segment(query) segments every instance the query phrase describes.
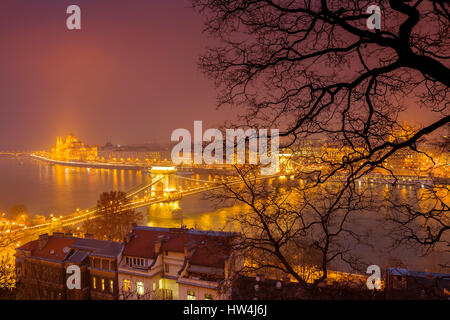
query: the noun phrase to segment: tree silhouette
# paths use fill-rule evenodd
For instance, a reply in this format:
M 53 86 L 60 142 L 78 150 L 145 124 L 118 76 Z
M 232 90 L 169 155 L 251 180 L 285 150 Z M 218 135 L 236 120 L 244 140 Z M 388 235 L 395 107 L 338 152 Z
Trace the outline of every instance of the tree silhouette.
M 13 245 L 15 241 L 11 235 L 11 225 L 6 223 L 7 222 L 0 217 L 0 294 L 5 293 L 10 294 L 15 288 L 15 282 L 16 278 L 13 258 L 14 249 Z
M 281 246 L 292 246 L 299 238 L 318 237 L 307 245 L 319 250 L 323 259 L 319 265 L 322 275 L 313 283 L 314 287 L 327 278 L 327 264 L 338 256 L 352 264 L 344 255 L 352 251 L 337 238 L 345 236 L 361 242 L 361 236 L 348 224 L 351 216 L 370 206 L 376 211 L 384 202 L 374 199 L 370 189 L 359 188 L 357 182 L 373 172 L 392 177 L 390 183 L 395 185 L 404 168 L 392 166 L 394 159 L 416 154 L 428 157 L 432 163 L 429 173 L 438 163 L 425 149 L 425 138 L 449 126 L 449 86 L 450 82 L 449 59 L 449 3 L 445 1 L 418 0 L 414 1 L 392 0 L 377 1 L 381 11 L 381 30 L 369 30 L 366 23 L 371 14 L 366 11 L 371 2 L 351 0 L 336 1 L 286 0 L 192 0 L 193 7 L 205 17 L 205 31 L 219 42 L 200 58 L 199 67 L 219 88 L 218 106 L 230 105 L 239 108 L 239 121 L 227 125 L 251 128 L 279 128 L 283 147 L 291 148 L 293 154 L 308 141 L 320 139 L 334 142 L 332 148 L 293 157 L 299 164 L 292 174 L 307 181 L 304 185 L 292 187 L 299 202 L 295 207 L 280 199 L 279 192 L 269 205 L 272 195 L 255 183 L 253 170 L 240 170 L 246 181 L 244 187 L 226 187 L 228 193 L 219 195 L 219 199 L 230 197 L 247 205 L 251 212 L 237 219 L 246 227 L 246 235 L 259 230 L 256 237 L 247 237 L 243 245 L 272 256 L 271 263 L 262 264 L 273 269 L 280 269 L 308 289 L 311 285 L 294 269 L 295 263 Z M 448 198 L 437 192 L 431 192 L 437 206 L 431 211 L 436 222 L 445 224 L 440 237 L 432 236 L 434 243 L 448 237 Z M 413 224 L 420 230 L 411 227 L 411 218 L 417 211 L 403 210 L 409 219 L 390 218 L 411 232 L 398 234 L 401 240 L 413 240 L 420 244 L 423 237 L 416 235 L 428 225 Z M 401 112 L 420 109 L 434 119 L 413 130 L 400 121 Z M 317 220 L 307 221 L 303 219 L 316 215 Z M 320 226 L 320 231 L 312 232 L 313 226 Z
M 131 230 L 133 223 L 138 223 L 141 215 L 134 210 L 126 207 L 129 201 L 126 197 L 126 193 L 121 191 L 111 191 L 102 193 L 97 203 L 97 216 L 86 221 L 83 225 L 85 232 L 92 234 L 99 239 L 108 239 L 118 241 L 122 241 L 127 233 Z

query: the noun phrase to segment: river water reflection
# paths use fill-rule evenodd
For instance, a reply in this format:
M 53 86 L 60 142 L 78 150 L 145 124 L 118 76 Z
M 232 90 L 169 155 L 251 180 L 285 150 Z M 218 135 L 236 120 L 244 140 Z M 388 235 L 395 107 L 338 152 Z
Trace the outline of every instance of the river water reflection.
M 22 157 L 16 158 L 12 157 L 0 156 L 0 212 L 6 212 L 14 205 L 22 204 L 26 206 L 31 216 L 38 214 L 48 217 L 51 213 L 57 216 L 73 213 L 77 208 L 84 209 L 94 207 L 101 191 L 120 190 L 125 191 L 143 182 L 147 177 L 142 171 L 128 170 L 94 169 L 53 165 L 40 161 Z M 246 209 L 242 205 L 229 203 L 224 206 L 217 207 L 201 193 L 169 203 L 156 204 L 144 209 L 139 209 L 143 214 L 144 219 L 143 223 L 150 226 L 167 227 L 178 227 L 183 224 L 190 228 L 209 230 L 237 230 L 240 226 L 232 225 L 228 220 L 237 212 L 241 212 Z M 442 271 L 437 264 L 450 260 L 446 252 L 435 253 L 424 258 L 417 256 L 414 249 L 405 247 L 394 250 L 387 250 L 390 243 L 390 236 L 387 228 L 377 212 L 364 212 L 355 223 L 355 228 L 367 230 L 370 234 L 369 246 L 360 246 L 357 250 L 358 254 L 371 264 L 386 266 L 402 263 L 412 269 L 435 271 Z M 388 187 L 380 185 L 380 193 L 396 191 L 404 197 L 410 197 L 415 191 L 413 186 Z

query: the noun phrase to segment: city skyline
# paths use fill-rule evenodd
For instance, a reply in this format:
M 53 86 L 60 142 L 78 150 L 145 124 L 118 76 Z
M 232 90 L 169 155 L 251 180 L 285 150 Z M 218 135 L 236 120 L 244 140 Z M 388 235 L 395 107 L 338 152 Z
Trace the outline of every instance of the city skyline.
M 450 37 L 450 3 L 438 0 L 387 0 L 372 4 L 355 0 L 185 0 L 163 1 L 133 0 L 4 0 L 0 6 L 0 185 L 0 300 L 184 300 L 183 316 L 227 314 L 215 306 L 193 308 L 189 300 L 394 300 L 399 299 L 450 300 Z M 228 315 L 274 316 L 272 304 L 228 304 Z

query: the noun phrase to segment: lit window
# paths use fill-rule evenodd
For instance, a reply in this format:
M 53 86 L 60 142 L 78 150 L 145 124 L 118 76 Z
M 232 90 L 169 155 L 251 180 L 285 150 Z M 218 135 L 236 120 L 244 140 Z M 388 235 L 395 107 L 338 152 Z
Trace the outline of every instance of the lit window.
M 144 283 L 142 282 L 136 282 L 136 290 L 138 295 L 144 295 Z
M 105 289 L 105 280 L 103 279 L 101 279 L 101 286 L 103 292 Z
M 92 279 L 92 285 L 95 290 L 96 288 L 96 279 L 94 276 Z
M 187 291 L 187 300 L 196 300 L 195 296 L 195 292 L 191 291 Z
M 124 280 L 123 287 L 124 291 L 129 291 L 131 287 L 131 283 L 130 280 Z
M 205 294 L 205 300 L 213 300 L 213 298 L 212 294 Z
M 112 293 L 114 290 L 114 281 L 112 280 L 110 280 L 110 292 Z

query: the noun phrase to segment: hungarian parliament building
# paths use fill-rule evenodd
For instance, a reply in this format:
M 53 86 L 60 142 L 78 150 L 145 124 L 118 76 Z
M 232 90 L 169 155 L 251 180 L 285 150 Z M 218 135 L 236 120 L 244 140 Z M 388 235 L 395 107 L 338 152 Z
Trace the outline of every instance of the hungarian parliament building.
M 108 143 L 104 146 L 99 146 L 87 145 L 76 138 L 73 134 L 69 134 L 67 137 L 57 136 L 56 146 L 52 147 L 51 152 L 39 152 L 39 154 L 49 159 L 59 161 L 84 161 L 107 162 L 141 162 L 166 163 L 170 163 L 170 148 L 157 145 L 131 145 L 121 146 Z
M 56 146 L 52 148 L 51 157 L 55 160 L 62 161 L 81 160 L 88 161 L 92 161 L 98 159 L 98 146 L 89 146 L 85 145 L 82 141 L 77 140 L 77 138 L 71 134 L 70 134 L 65 138 L 59 136 L 57 137 Z

